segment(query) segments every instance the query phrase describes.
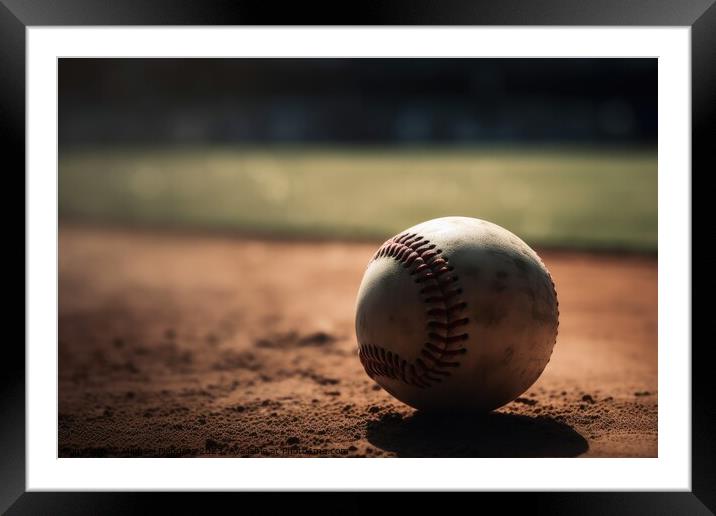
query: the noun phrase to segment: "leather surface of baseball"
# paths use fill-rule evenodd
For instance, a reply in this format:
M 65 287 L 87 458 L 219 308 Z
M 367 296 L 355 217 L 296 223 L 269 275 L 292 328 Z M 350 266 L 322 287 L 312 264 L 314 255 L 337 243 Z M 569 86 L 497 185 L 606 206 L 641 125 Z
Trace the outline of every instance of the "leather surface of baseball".
M 551 276 L 539 257 L 526 243 L 502 227 L 480 219 L 461 217 L 446 217 L 428 221 L 409 228 L 384 243 L 369 262 L 359 289 L 356 310 L 356 329 L 360 359 L 368 375 L 396 398 L 418 410 L 448 410 L 489 411 L 514 400 L 536 381 L 549 361 L 557 336 L 559 311 L 556 292 Z

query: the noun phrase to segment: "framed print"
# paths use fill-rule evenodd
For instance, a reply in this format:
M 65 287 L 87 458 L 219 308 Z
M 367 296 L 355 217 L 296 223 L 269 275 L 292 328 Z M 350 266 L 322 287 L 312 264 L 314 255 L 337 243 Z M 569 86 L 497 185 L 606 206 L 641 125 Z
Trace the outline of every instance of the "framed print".
M 675 9 L 654 1 L 628 5 L 555 2 L 538 7 L 525 2 L 383 9 L 356 23 L 324 10 L 319 24 L 307 11 L 270 13 L 220 2 L 106 11 L 80 0 L 57 3 L 2 1 L 2 128 L 9 177 L 25 172 L 25 342 L 4 379 L 2 509 L 11 514 L 46 512 L 129 512 L 138 495 L 90 491 L 436 491 L 530 491 L 506 504 L 543 507 L 549 513 L 653 512 L 707 514 L 714 508 L 711 379 L 703 346 L 691 339 L 691 170 L 709 167 L 708 121 L 713 113 L 716 8 L 708 2 L 688 2 Z M 351 499 L 356 511 L 366 507 L 365 493 Z

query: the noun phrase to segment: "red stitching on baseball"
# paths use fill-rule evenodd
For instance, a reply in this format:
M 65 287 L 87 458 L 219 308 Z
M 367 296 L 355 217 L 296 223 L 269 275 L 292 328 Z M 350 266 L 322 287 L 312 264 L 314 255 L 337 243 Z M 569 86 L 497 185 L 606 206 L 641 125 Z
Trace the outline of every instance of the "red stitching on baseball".
M 556 320 L 554 341 L 552 346 L 552 350 L 545 366 L 548 364 L 554 351 L 558 335 L 559 327 L 559 301 L 556 290 L 556 286 L 553 279 L 551 274 L 541 258 L 537 257 L 539 262 L 547 273 L 548 276 L 551 283 L 552 288 L 555 301 Z
M 409 269 L 412 276 L 416 276 L 415 283 L 426 284 L 419 290 L 424 302 L 429 306 L 426 313 L 430 318 L 427 324 L 426 333 L 427 340 L 419 354 L 431 363 L 427 365 L 421 358 L 417 358 L 413 364 L 409 364 L 404 358 L 381 347 L 372 345 L 360 345 L 359 357 L 369 377 L 383 376 L 402 381 L 421 388 L 429 387 L 452 374 L 444 369 L 459 367 L 460 363 L 453 360 L 468 351 L 465 347 L 456 344 L 468 339 L 468 334 L 457 329 L 470 321 L 460 313 L 468 306 L 465 302 L 455 298 L 463 292 L 461 288 L 455 288 L 458 278 L 452 273 L 453 267 L 449 265 L 449 261 L 436 246 L 422 236 L 406 233 L 394 237 L 385 242 L 375 254 L 371 261 L 384 257 L 389 257 L 395 259 Z

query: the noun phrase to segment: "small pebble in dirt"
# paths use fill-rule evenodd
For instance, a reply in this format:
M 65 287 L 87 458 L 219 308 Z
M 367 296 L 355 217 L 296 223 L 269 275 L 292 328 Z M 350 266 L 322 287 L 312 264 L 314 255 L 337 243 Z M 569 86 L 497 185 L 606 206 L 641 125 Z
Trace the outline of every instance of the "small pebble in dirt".
M 351 451 L 357 451 L 357 447 L 352 445 L 350 446 L 349 446 L 348 450 Z
M 586 402 L 591 403 L 595 403 L 595 402 L 594 398 L 590 395 L 588 394 L 584 394 L 581 399 Z
M 367 410 L 371 413 L 376 413 L 380 411 L 381 409 L 380 407 L 376 406 L 372 406 Z
M 340 395 L 340 391 L 328 391 L 324 394 L 331 396 L 338 396 Z
M 315 333 L 305 336 L 299 339 L 298 344 L 300 346 L 322 346 L 333 343 L 337 338 L 324 332 L 319 331 Z
M 613 397 L 611 396 L 610 396 L 606 398 L 605 397 L 604 401 L 613 401 Z
M 205 442 L 205 449 L 208 451 L 214 451 L 219 450 L 225 447 L 226 445 L 222 443 L 220 443 L 214 440 L 215 439 L 208 438 Z
M 638 397 L 643 396 L 649 396 L 651 393 L 648 391 L 638 391 L 633 394 Z
M 377 385 L 373 385 L 372 388 L 373 391 L 377 391 L 381 390 L 381 386 L 376 384 Z
M 299 443 L 300 441 L 300 439 L 298 437 L 292 436 L 287 439 L 286 443 L 290 445 L 294 445 Z

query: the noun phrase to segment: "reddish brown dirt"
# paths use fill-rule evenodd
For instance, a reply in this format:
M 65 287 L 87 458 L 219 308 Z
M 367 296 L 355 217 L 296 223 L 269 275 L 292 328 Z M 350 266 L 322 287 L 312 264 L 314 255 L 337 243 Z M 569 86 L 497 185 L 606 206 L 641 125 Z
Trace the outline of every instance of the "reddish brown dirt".
M 551 361 L 539 381 L 523 396 L 489 416 L 433 416 L 416 412 L 393 398 L 370 380 L 358 362 L 353 325 L 355 295 L 367 261 L 380 243 L 292 242 L 65 226 L 60 228 L 59 321 L 59 456 L 421 456 L 520 456 L 657 456 L 657 264 L 654 258 L 551 252 L 540 253 L 555 279 L 560 301 L 560 335 Z

